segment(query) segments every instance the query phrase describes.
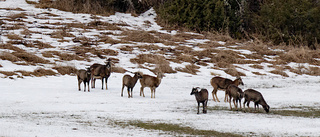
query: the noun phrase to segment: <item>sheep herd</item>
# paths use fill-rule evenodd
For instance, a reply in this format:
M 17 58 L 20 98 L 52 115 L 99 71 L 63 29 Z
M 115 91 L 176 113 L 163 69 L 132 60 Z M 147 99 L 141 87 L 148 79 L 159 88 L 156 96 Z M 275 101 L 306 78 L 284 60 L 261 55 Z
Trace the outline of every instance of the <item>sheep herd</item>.
M 242 78 L 238 77 L 233 81 L 229 79 L 220 77 L 213 77 L 210 81 L 211 86 L 212 84 L 213 89 L 212 93 L 213 101 L 220 102 L 217 96 L 217 90 L 225 90 L 225 95 L 224 102 L 229 102 L 231 111 L 232 110 L 231 99 L 237 111 L 238 109 L 238 101 L 241 109 L 241 101 L 243 97 L 244 99 L 243 105 L 245 110 L 245 102 L 248 108 L 251 101 L 255 102 L 254 103 L 254 107 L 259 109 L 259 103 L 268 114 L 269 110 L 269 106 L 264 99 L 261 93 L 253 89 L 248 89 L 243 92 L 241 88 L 237 87 L 240 85 L 243 85 Z M 78 87 L 79 91 L 81 91 L 80 85 L 83 81 L 84 85 L 84 91 L 86 91 L 86 84 L 88 87 L 88 92 L 90 92 L 89 82 L 91 81 L 91 88 L 95 88 L 95 83 L 96 79 L 101 79 L 102 83 L 102 88 L 103 90 L 104 80 L 105 80 L 106 89 L 108 89 L 107 85 L 107 81 L 112 71 L 111 68 L 111 60 L 107 59 L 105 65 L 96 63 L 85 69 L 81 69 L 77 71 Z M 152 76 L 144 74 L 141 72 L 130 72 L 134 74 L 133 77 L 127 74 L 123 76 L 122 83 L 121 97 L 123 97 L 123 88 L 127 86 L 128 98 L 132 98 L 132 91 L 136 83 L 140 79 L 141 88 L 140 89 L 140 96 L 146 97 L 145 96 L 143 91 L 145 87 L 149 87 L 151 91 L 151 98 L 155 98 L 155 89 L 160 85 L 161 81 L 164 76 L 163 73 L 157 73 L 157 77 Z M 197 88 L 192 88 L 190 95 L 195 95 L 196 101 L 197 99 L 198 106 L 197 115 L 199 113 L 200 102 L 203 106 L 203 113 L 207 113 L 208 90 L 204 88 L 195 87 Z
M 229 79 L 220 77 L 214 77 L 209 81 L 213 88 L 214 88 L 212 92 L 213 100 L 214 101 L 220 102 L 216 94 L 218 89 L 225 90 L 225 97 L 224 102 L 229 102 L 230 106 L 230 110 L 232 110 L 231 99 L 237 111 L 238 109 L 238 101 L 240 105 L 240 109 L 242 109 L 241 106 L 241 99 L 244 98 L 244 102 L 243 104 L 245 110 L 245 104 L 246 104 L 248 108 L 251 101 L 253 101 L 254 102 L 255 112 L 257 107 L 259 111 L 259 104 L 260 104 L 268 114 L 269 110 L 269 106 L 264 99 L 261 93 L 253 89 L 248 89 L 243 92 L 241 88 L 238 87 L 238 85 L 243 85 L 242 78 L 238 77 L 233 81 Z M 193 88 L 191 93 L 190 95 L 194 94 L 198 103 L 198 110 L 197 114 L 199 114 L 199 108 L 201 102 L 203 105 L 203 113 L 207 112 L 206 108 L 207 108 L 208 97 L 208 93 L 207 89 L 200 89 L 198 86 L 197 88 Z

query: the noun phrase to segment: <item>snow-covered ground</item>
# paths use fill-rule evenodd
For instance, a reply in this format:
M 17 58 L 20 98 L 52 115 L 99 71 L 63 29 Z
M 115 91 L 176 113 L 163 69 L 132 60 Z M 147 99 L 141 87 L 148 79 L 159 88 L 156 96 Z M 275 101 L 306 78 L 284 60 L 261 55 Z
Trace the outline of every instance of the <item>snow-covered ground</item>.
M 46 77 L 0 78 L 0 136 L 121 136 L 168 136 L 173 135 L 162 131 L 144 129 L 131 126 L 122 126 L 116 123 L 122 122 L 139 121 L 143 122 L 176 124 L 201 130 L 211 130 L 238 134 L 246 136 L 320 136 L 320 119 L 311 117 L 285 116 L 271 112 L 279 110 L 289 110 L 306 111 L 310 108 L 320 110 L 320 102 L 319 98 L 320 92 L 320 76 L 298 75 L 288 71 L 289 78 L 269 73 L 270 69 L 266 63 L 262 63 L 265 69 L 254 69 L 245 64 L 238 65 L 246 76 L 242 78 L 245 85 L 240 87 L 244 90 L 250 88 L 260 91 L 271 108 L 269 114 L 264 112 L 256 113 L 245 113 L 241 111 L 229 111 L 229 103 L 223 102 L 224 92 L 218 91 L 219 102 L 214 102 L 210 93 L 207 114 L 196 115 L 197 107 L 195 97 L 190 95 L 192 87 L 198 87 L 207 88 L 211 94 L 212 88 L 209 82 L 212 77 L 211 73 L 219 74 L 223 77 L 235 79 L 223 71 L 210 68 L 212 64 L 207 67 L 201 67 L 199 72 L 195 75 L 180 72 L 172 74 L 166 74 L 156 92 L 156 98 L 152 100 L 149 87 L 145 89 L 146 98 L 139 96 L 140 83 L 136 85 L 133 92 L 133 98 L 128 98 L 125 90 L 124 97 L 120 97 L 123 74 L 113 72 L 108 81 L 108 90 L 101 90 L 101 81 L 97 80 L 96 87 L 89 92 L 78 91 L 76 76 L 52 76 Z M 177 31 L 163 31 L 154 21 L 155 13 L 152 9 L 137 17 L 133 17 L 129 14 L 118 13 L 108 17 L 101 17 L 101 20 L 108 21 L 112 23 L 127 23 L 126 29 L 143 29 L 147 31 L 154 30 L 174 35 Z M 23 21 L 38 22 L 28 26 L 31 30 L 38 31 L 36 26 L 44 22 L 54 22 L 58 20 L 46 20 L 35 18 L 31 15 L 41 16 L 42 12 L 48 12 L 48 9 L 38 9 L 22 0 L 8 0 L 0 3 L 0 8 L 21 8 L 30 16 Z M 75 21 L 86 23 L 92 21 L 90 14 L 77 14 L 51 9 L 51 13 L 59 15 L 63 23 Z M 118 57 L 121 61 L 117 64 L 129 70 L 152 74 L 149 70 L 139 68 L 130 62 L 130 58 L 134 57 L 142 51 L 134 51 L 130 54 L 119 53 Z M 32 71 L 40 67 L 52 67 L 48 64 L 35 66 L 18 65 L 6 60 L 0 60 L 1 66 L 0 71 L 10 71 L 21 70 Z M 68 42 L 60 42 L 46 35 L 32 35 L 31 39 L 40 39 L 54 46 L 52 50 L 63 51 L 59 48 L 67 48 L 71 45 L 76 45 L 76 43 Z M 63 64 L 71 64 L 78 68 L 83 68 L 95 62 L 101 63 L 105 60 L 97 58 L 91 58 L 93 62 L 79 61 L 74 61 L 59 62 Z M 19 12 L 14 10 L 8 12 L 7 9 L 0 9 L 0 15 L 5 16 Z M 100 48 L 110 48 L 116 50 L 119 45 L 101 44 Z M 188 40 L 187 43 L 203 43 L 209 40 Z M 82 34 L 89 37 L 100 33 L 90 31 Z M 237 50 L 244 54 L 253 54 L 248 50 Z M 151 26 L 147 28 L 143 25 L 146 21 L 150 21 Z M 267 75 L 252 75 L 252 71 L 262 73 Z M 50 33 L 54 30 L 41 30 L 42 33 Z M 171 67 L 183 65 L 171 62 Z M 1 41 L 6 41 L 7 37 L 1 37 Z M 36 50 L 31 48 L 26 48 L 27 51 Z M 1 52 L 10 50 L 0 48 Z M 218 41 L 222 46 L 226 42 Z M 78 32 L 74 31 L 74 35 L 79 36 Z M 228 48 L 220 47 L 221 51 Z M 13 30 L 17 33 L 23 30 Z M 39 52 L 43 50 L 37 50 L 32 52 Z M 55 59 L 49 59 L 52 63 Z M 72 21 L 65 18 L 72 18 Z

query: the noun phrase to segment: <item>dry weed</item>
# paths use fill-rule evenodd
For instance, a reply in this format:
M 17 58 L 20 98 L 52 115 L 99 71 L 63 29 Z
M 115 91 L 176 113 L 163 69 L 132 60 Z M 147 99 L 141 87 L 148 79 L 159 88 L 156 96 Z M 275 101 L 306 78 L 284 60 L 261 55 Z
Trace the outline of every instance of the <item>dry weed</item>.
M 27 62 L 32 63 L 40 63 L 44 64 L 49 63 L 49 61 L 35 55 L 27 52 L 13 52 L 12 54 L 17 57 Z
M 228 68 L 224 70 L 225 72 L 226 73 L 232 76 L 247 76 L 245 74 L 236 70 L 236 68 L 232 67 L 230 68 Z
M 290 77 L 282 70 L 276 69 L 269 72 L 275 74 L 280 75 L 286 77 Z
M 56 66 L 52 68 L 56 70 L 62 75 L 67 75 L 65 74 L 72 75 L 76 74 L 77 70 L 75 67 L 71 66 Z
M 1 52 L 0 55 L 0 59 L 3 60 L 7 60 L 12 62 L 21 61 L 21 59 L 15 56 L 8 52 Z
M 25 13 L 17 13 L 19 14 L 14 14 L 9 16 L 7 16 L 13 20 L 20 19 L 22 18 L 25 19 L 28 18 L 26 16 L 28 15 Z
M 143 64 L 147 62 L 147 63 L 156 64 L 169 64 L 169 63 L 165 58 L 165 57 L 161 55 L 147 54 L 140 54 L 135 58 L 133 58 L 129 60 L 133 63 L 139 64 Z
M 121 67 L 117 66 L 113 66 L 112 68 L 112 72 L 119 73 L 125 73 L 127 70 Z
M 14 72 L 10 71 L 0 71 L 0 73 L 4 75 L 9 76 L 18 75 Z
M 259 69 L 263 69 L 264 67 L 260 65 L 256 64 L 252 65 L 251 65 L 248 67 Z
M 161 40 L 158 38 L 157 38 L 149 33 L 145 31 L 129 30 L 131 31 L 125 31 L 121 34 L 126 36 L 122 38 L 123 40 L 137 42 L 154 43 L 161 43 Z
M 18 35 L 13 33 L 8 33 L 10 34 L 7 34 L 8 39 L 15 40 L 20 40 L 20 41 L 24 39 Z
M 173 70 L 171 66 L 170 65 L 165 63 L 166 64 L 159 64 L 155 66 L 157 67 L 153 70 L 150 70 L 154 73 L 157 74 L 157 72 L 168 73 L 175 73 L 178 71 Z
M 60 30 L 52 32 L 51 35 L 52 38 L 56 38 L 63 39 L 65 37 L 76 37 L 74 35 L 68 32 L 64 29 L 62 30 Z
M 320 63 L 313 58 L 319 56 L 319 53 L 315 52 L 311 52 L 313 51 L 302 47 L 300 48 L 294 48 L 285 53 L 281 54 L 280 54 L 278 58 L 275 58 L 278 60 L 282 60 L 286 62 L 287 63 L 293 62 L 300 63 L 308 63 L 317 65 Z
M 253 74 L 258 75 L 265 75 L 267 74 L 263 74 L 259 72 L 252 72 Z
M 185 68 L 178 67 L 174 69 L 181 72 L 189 73 L 195 75 L 196 75 L 197 71 L 198 72 L 200 71 L 198 70 L 200 67 L 193 64 L 189 64 L 191 65 L 186 65 Z

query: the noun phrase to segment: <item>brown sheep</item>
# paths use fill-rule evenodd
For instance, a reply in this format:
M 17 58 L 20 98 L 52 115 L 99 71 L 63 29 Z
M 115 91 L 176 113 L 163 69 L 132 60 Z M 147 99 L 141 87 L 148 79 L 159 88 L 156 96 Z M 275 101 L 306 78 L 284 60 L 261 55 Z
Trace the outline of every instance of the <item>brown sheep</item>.
M 245 109 L 245 104 L 246 102 L 249 109 L 249 105 L 250 101 L 253 101 L 254 102 L 255 110 L 256 112 L 256 108 L 257 106 L 259 111 L 259 106 L 258 106 L 259 104 L 263 106 L 264 110 L 268 113 L 270 108 L 269 106 L 264 99 L 261 93 L 253 89 L 248 89 L 244 91 L 244 96 L 245 100 L 243 104 Z
M 155 98 L 155 89 L 160 85 L 161 81 L 164 76 L 163 73 L 157 73 L 157 77 L 152 76 L 148 75 L 144 75 L 141 77 L 144 77 L 140 79 L 141 88 L 140 89 L 140 97 L 142 94 L 144 98 L 145 97 L 144 92 L 145 91 L 143 91 L 145 87 L 150 87 L 151 91 L 151 98 Z
M 132 99 L 132 91 L 134 87 L 137 82 L 138 79 L 142 78 L 142 74 L 143 76 L 142 72 L 135 72 L 133 77 L 132 77 L 129 75 L 124 75 L 122 81 L 123 81 L 122 86 L 121 97 L 123 97 L 123 90 L 126 85 L 128 93 L 128 98 L 130 98 L 131 97 Z M 131 90 L 131 95 L 130 93 Z
M 201 92 L 197 91 L 201 88 L 197 87 L 198 88 L 193 88 L 191 93 L 189 94 L 192 95 L 194 94 L 198 104 L 197 113 L 198 115 L 199 113 L 199 111 L 200 103 L 204 104 L 203 105 L 203 113 L 207 113 L 207 107 L 208 97 L 208 93 L 207 89 L 204 89 L 204 88 L 199 91 Z
M 229 85 L 233 84 L 237 86 L 240 85 L 244 85 L 241 78 L 239 77 L 238 77 L 233 81 L 229 79 L 220 77 L 213 77 L 210 81 L 210 83 L 214 89 L 213 88 L 212 94 L 214 102 L 215 101 L 220 102 L 217 96 L 217 91 L 218 89 L 225 90 L 226 90 Z M 225 97 L 224 102 L 228 102 L 228 97 L 227 93 L 225 93 Z
M 233 84 L 232 84 L 228 86 L 226 92 L 229 96 L 230 100 L 229 98 L 230 110 L 232 110 L 231 101 L 232 98 L 233 100 L 234 105 L 236 109 L 237 111 L 238 109 L 238 101 L 240 105 L 240 110 L 241 108 L 241 99 L 242 99 L 244 94 L 242 90 L 237 86 Z

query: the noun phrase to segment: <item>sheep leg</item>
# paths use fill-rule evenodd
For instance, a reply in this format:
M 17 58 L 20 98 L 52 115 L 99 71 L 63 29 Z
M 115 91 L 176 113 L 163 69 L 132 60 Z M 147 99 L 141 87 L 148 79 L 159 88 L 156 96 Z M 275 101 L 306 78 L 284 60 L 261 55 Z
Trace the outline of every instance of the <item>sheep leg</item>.
M 127 87 L 128 97 L 129 99 L 131 97 L 130 93 L 130 89 L 131 88 Z
M 207 113 L 207 101 L 209 100 L 205 100 L 203 103 L 203 113 Z
M 200 102 L 198 102 L 197 113 L 198 115 L 199 113 Z
M 154 93 L 153 97 L 155 98 L 155 91 L 156 91 L 154 87 L 153 89 L 153 95 Z
M 242 109 L 241 104 L 241 99 L 238 100 L 240 105 L 240 111 Z
M 91 81 L 93 82 L 91 82 L 92 88 L 95 88 L 95 83 L 96 79 L 94 78 L 93 77 Z
M 228 102 L 228 95 L 226 91 L 225 90 L 225 95 L 224 102 Z
M 86 81 L 83 81 L 84 85 L 84 92 L 86 92 Z
M 90 88 L 89 83 L 91 82 L 87 81 L 88 91 L 89 92 L 90 92 Z
M 236 110 L 238 110 L 237 106 L 236 101 L 237 100 L 233 99 L 234 107 L 235 105 Z
M 131 94 L 130 97 L 133 98 L 133 88 L 129 88 L 132 90 L 130 90 Z
M 231 98 L 229 101 L 230 109 L 231 111 L 232 109 L 231 102 Z
M 152 87 L 150 87 L 151 93 L 151 98 L 153 98 L 153 91 Z
M 213 97 L 213 100 L 216 102 L 220 102 L 217 96 L 217 92 L 218 88 L 216 87 L 214 87 L 214 89 L 212 93 Z
M 81 87 L 80 87 L 82 80 L 78 79 L 78 90 L 81 91 Z
M 107 77 L 106 80 L 106 91 L 108 88 L 107 83 L 109 82 L 107 82 L 109 77 Z
M 145 97 L 144 93 L 143 89 L 144 91 L 144 87 L 141 87 L 140 90 L 140 97 L 142 93 L 143 97 Z
M 121 93 L 121 97 L 123 97 L 123 93 L 124 85 L 122 87 Z
M 103 90 L 104 78 L 103 77 L 101 78 L 102 84 L 102 90 Z

